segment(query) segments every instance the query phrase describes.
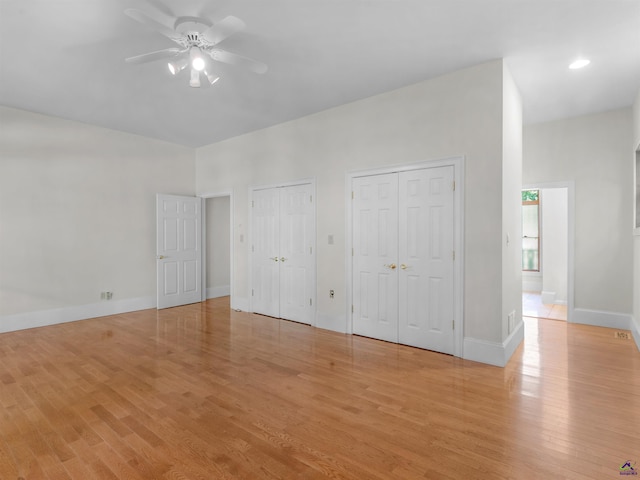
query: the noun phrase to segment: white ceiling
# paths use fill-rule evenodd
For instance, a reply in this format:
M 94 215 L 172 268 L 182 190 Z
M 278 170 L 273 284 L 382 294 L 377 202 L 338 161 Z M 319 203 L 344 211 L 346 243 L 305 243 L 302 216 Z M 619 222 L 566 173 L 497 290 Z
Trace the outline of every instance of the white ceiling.
M 163 0 L 0 0 L 0 104 L 120 130 L 194 147 L 198 147 L 497 58 L 505 58 L 523 97 L 526 124 L 629 106 L 640 86 L 640 0 Z M 223 41 L 221 48 L 267 63 L 270 71 L 263 75 L 221 65 L 222 79 L 210 89 L 189 88 L 187 71 L 171 77 L 163 60 L 136 66 L 123 62 L 126 57 L 175 46 L 173 42 L 124 15 L 125 8 L 162 9 L 178 16 L 203 16 L 215 22 L 231 14 L 243 19 L 247 29 Z M 581 71 L 568 70 L 568 64 L 578 56 L 587 56 L 593 63 Z

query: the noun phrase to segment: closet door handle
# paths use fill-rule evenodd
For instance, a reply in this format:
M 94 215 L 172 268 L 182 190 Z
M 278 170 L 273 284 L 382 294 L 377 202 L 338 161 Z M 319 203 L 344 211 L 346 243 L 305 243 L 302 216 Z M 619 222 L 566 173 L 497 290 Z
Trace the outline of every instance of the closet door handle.
M 281 257 L 280 260 L 281 262 L 285 262 L 287 259 L 285 257 Z
M 393 270 L 397 268 L 396 264 L 394 263 L 390 264 L 385 264 L 384 266 L 389 269 Z
M 403 263 L 403 264 L 400 265 L 400 268 L 403 270 L 407 270 L 405 269 L 409 268 L 409 266 Z
M 270 259 L 276 262 L 280 261 L 278 259 L 278 258 L 279 257 L 270 257 Z

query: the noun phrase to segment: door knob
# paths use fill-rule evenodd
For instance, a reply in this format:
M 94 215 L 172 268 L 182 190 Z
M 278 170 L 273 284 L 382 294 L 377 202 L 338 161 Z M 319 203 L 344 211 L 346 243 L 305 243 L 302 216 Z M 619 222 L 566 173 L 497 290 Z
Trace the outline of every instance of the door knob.
M 285 257 L 281 257 L 280 260 L 281 262 L 285 262 L 287 259 Z
M 401 264 L 400 268 L 403 270 L 407 270 L 405 269 L 409 268 L 409 266 L 403 263 L 404 264 Z
M 167 258 L 163 255 L 159 255 L 158 254 L 157 259 L 161 260 Z
M 276 262 L 280 261 L 278 259 L 278 258 L 279 257 L 270 257 L 270 259 Z
M 393 270 L 397 268 L 396 264 L 394 263 L 390 264 L 386 264 L 384 265 L 385 267 L 390 269 Z

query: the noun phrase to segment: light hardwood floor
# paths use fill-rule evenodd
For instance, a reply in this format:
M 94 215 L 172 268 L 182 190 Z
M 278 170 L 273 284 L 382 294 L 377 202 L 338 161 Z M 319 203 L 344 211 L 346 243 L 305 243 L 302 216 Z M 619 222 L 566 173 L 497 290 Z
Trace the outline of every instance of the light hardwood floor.
M 628 460 L 640 463 L 640 355 L 632 340 L 616 339 L 613 330 L 549 320 L 526 319 L 526 342 L 521 345 L 506 368 L 498 368 L 435 353 L 355 336 L 349 336 L 271 318 L 230 311 L 227 298 L 160 311 L 150 310 L 0 335 L 0 479 L 30 479 L 410 479 L 620 479 L 620 466 Z

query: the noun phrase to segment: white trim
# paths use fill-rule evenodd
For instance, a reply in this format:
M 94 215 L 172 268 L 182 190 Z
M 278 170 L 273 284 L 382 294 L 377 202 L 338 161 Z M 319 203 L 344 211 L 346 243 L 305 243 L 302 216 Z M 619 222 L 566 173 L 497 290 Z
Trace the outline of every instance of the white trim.
M 225 286 L 213 287 L 206 289 L 206 299 L 218 298 L 228 296 L 230 296 L 230 292 L 231 288 L 229 284 Z
M 630 327 L 631 333 L 638 349 L 640 352 L 640 327 L 636 321 L 632 318 Z
M 249 187 L 250 195 L 250 201 L 251 199 L 251 192 L 258 190 L 262 190 L 274 188 L 280 188 L 292 186 L 311 184 L 314 186 L 314 193 L 316 180 L 314 177 L 309 178 L 291 181 L 273 184 L 260 185 L 254 186 Z
M 456 253 L 456 260 L 454 264 L 454 321 L 459 327 L 454 330 L 454 356 L 463 357 L 464 345 L 463 339 L 464 331 L 464 179 L 465 157 L 461 155 L 409 164 L 348 172 L 345 177 L 345 230 L 346 234 L 345 251 L 346 276 L 345 280 L 347 301 L 345 307 L 346 333 L 353 334 L 353 319 L 351 310 L 353 301 L 351 252 L 353 247 L 353 220 L 351 193 L 353 179 L 359 177 L 392 173 L 445 166 L 454 166 L 454 179 L 456 187 L 454 194 L 454 249 Z
M 588 325 L 626 330 L 630 330 L 632 326 L 632 316 L 629 314 L 625 314 L 613 312 L 576 308 L 574 311 L 574 316 L 571 323 L 585 324 Z
M 54 309 L 0 316 L 0 333 L 40 327 L 118 314 L 147 309 L 156 308 L 156 296 L 148 296 L 128 299 L 104 301 L 97 303 L 58 308 Z
M 633 208 L 633 227 L 632 231 L 634 236 L 640 236 L 640 226 L 637 226 L 636 224 L 638 212 L 638 196 L 640 193 L 638 190 L 638 175 L 640 174 L 637 170 L 637 166 L 640 159 L 640 145 L 639 143 L 634 152 L 633 165 L 633 187 L 634 197 Z
M 526 184 L 522 186 L 522 190 L 531 189 L 567 188 L 568 211 L 567 252 L 567 322 L 573 322 L 575 304 L 574 302 L 575 294 L 574 290 L 575 286 L 575 183 L 572 179 L 567 181 L 549 182 Z
M 346 331 L 347 319 L 342 315 L 332 315 L 318 312 L 316 316 L 316 327 L 341 333 L 347 333 Z
M 475 361 L 504 368 L 515 351 L 524 339 L 524 323 L 521 321 L 503 343 L 493 342 L 467 337 L 464 340 L 464 359 Z
M 250 311 L 250 302 L 248 298 L 242 297 L 234 296 L 231 305 L 231 309 L 239 311 L 248 312 Z
M 556 292 L 545 291 L 541 291 L 541 302 L 544 304 L 549 305 L 556 304 Z
M 206 237 L 206 199 L 222 197 L 229 197 L 229 233 L 230 237 L 229 241 L 230 249 L 229 256 L 230 254 L 230 283 L 229 288 L 230 304 L 234 305 L 234 277 L 235 265 L 234 242 L 234 193 L 233 189 L 229 189 L 219 191 L 204 193 L 197 195 L 203 199 L 202 206 L 202 240 L 203 250 L 201 271 L 202 273 L 202 291 L 206 293 L 206 298 L 215 298 L 208 296 L 208 290 L 206 287 L 206 252 L 207 248 Z

